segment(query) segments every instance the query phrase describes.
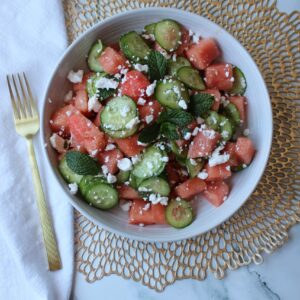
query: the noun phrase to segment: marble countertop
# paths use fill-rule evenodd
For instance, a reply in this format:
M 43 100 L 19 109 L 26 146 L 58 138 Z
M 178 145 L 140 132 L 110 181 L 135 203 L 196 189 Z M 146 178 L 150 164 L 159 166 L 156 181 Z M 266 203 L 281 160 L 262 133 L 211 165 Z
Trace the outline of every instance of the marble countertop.
M 282 247 L 271 254 L 263 254 L 264 262 L 260 265 L 253 264 L 233 271 L 227 271 L 225 278 L 219 281 L 210 275 L 203 281 L 197 281 L 192 279 L 177 281 L 173 284 L 165 289 L 161 294 L 132 280 L 126 280 L 120 277 L 113 275 L 105 278 L 92 284 L 86 282 L 83 275 L 79 273 L 75 273 L 75 279 L 72 298 L 75 300 L 94 300 L 98 299 L 109 300 L 152 300 L 156 299 L 167 300 L 180 300 L 184 299 L 191 300 L 226 300 L 270 300 L 300 300 L 300 223 L 291 228 L 289 232 L 289 239 Z M 300 10 L 300 0 L 279 0 L 277 5 L 280 10 L 288 12 L 295 10 Z

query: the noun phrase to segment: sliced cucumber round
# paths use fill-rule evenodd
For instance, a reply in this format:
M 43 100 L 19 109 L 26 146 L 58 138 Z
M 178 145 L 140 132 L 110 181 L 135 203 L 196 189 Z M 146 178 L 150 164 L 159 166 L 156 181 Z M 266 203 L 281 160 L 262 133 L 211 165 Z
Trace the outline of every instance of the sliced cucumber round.
M 166 151 L 160 149 L 155 145 L 148 147 L 143 154 L 141 161 L 140 161 L 135 165 L 133 170 L 132 171 L 132 175 L 140 179 L 146 179 L 152 177 L 157 176 L 164 170 L 166 163 L 163 158 L 168 156 L 167 155 Z
M 184 167 L 186 162 L 187 154 L 187 149 L 180 149 L 176 143 L 175 141 L 170 141 L 170 150 L 175 154 L 176 160 L 180 165 Z
M 223 140 L 227 141 L 230 140 L 233 134 L 234 130 L 234 125 L 232 125 L 231 121 L 227 118 L 221 115 L 220 114 L 219 121 L 219 125 L 220 133 L 223 139 Z
M 99 40 L 95 42 L 91 48 L 88 55 L 87 62 L 88 65 L 91 70 L 97 72 L 102 72 L 103 70 L 98 60 L 98 59 L 103 51 L 104 49 L 104 47 L 101 41 L 102 40 Z
M 81 175 L 77 174 L 70 169 L 67 164 L 66 158 L 65 154 L 62 159 L 60 161 L 58 167 L 59 170 L 64 179 L 69 183 L 75 183 L 79 184 L 83 176 L 84 175 Z
M 126 138 L 135 134 L 138 129 L 138 125 L 130 129 L 118 130 L 119 131 L 108 130 L 104 130 L 107 134 L 113 138 Z
M 112 187 L 111 185 L 100 182 L 96 182 L 94 183 L 89 185 L 88 190 L 86 190 L 84 195 L 84 199 L 93 206 L 102 210 L 107 210 L 112 208 L 117 205 L 119 199 L 117 190 Z
M 179 198 L 178 198 L 171 200 L 168 205 L 165 212 L 166 220 L 172 227 L 179 228 L 183 228 L 191 224 L 193 220 L 194 216 L 193 210 L 189 202 Z
M 237 108 L 233 103 L 228 103 L 224 108 L 224 112 L 225 116 L 231 120 L 234 125 L 239 126 L 240 124 L 240 114 Z
M 105 177 L 103 176 L 97 176 L 85 175 L 87 176 L 83 176 L 79 184 L 79 189 L 82 195 L 85 196 L 88 191 L 89 191 L 90 187 L 96 183 L 107 183 L 107 181 Z
M 125 34 L 121 37 L 119 42 L 121 50 L 125 55 L 128 58 L 132 61 L 137 62 L 143 63 L 147 60 L 147 56 L 149 55 L 151 50 L 150 48 L 140 35 L 135 32 L 136 31 L 132 31 Z
M 156 23 L 153 23 L 149 24 L 144 27 L 145 32 L 148 34 L 152 34 L 154 35 Z
M 191 66 L 190 62 L 184 57 L 180 56 L 176 58 L 176 61 L 171 60 L 173 59 L 168 60 L 167 73 L 167 74 L 171 76 L 176 77 L 177 73 L 177 71 L 181 68 L 185 66 Z
M 214 130 L 218 130 L 219 125 L 220 121 L 220 115 L 214 111 L 210 111 L 208 114 L 207 118 L 206 116 L 205 122 L 208 126 L 209 127 Z
M 165 79 L 161 81 L 158 82 L 155 89 L 155 96 L 158 101 L 164 106 L 174 109 L 178 109 L 177 108 L 181 109 L 183 108 L 182 104 L 182 100 L 186 107 L 189 100 L 189 96 L 188 91 L 184 85 L 183 83 L 176 79 Z
M 190 88 L 192 89 L 201 90 L 205 90 L 206 87 L 205 86 L 204 82 L 199 73 L 199 71 L 190 66 L 183 66 L 185 67 L 181 67 L 177 72 L 177 78 L 180 80 Z
M 97 94 L 98 90 L 98 87 L 97 89 L 96 84 L 98 80 L 106 75 L 106 73 L 102 72 L 103 73 L 99 73 L 95 74 L 88 79 L 86 83 L 86 90 L 88 94 L 89 98 L 90 98 L 96 94 Z
M 233 70 L 233 76 L 234 80 L 232 88 L 227 92 L 230 94 L 238 95 L 242 95 L 245 93 L 247 86 L 247 82 L 244 74 L 238 67 L 234 67 Z
M 177 49 L 179 45 L 179 41 L 181 40 L 181 26 L 175 21 L 168 19 L 166 19 L 161 21 L 156 24 L 154 32 L 156 41 L 158 42 L 161 47 L 168 51 L 173 51 Z
M 100 115 L 102 128 L 107 132 L 118 131 L 123 131 L 121 130 L 128 131 L 137 124 L 131 127 L 127 125 L 138 117 L 136 103 L 130 98 L 126 96 L 119 96 L 121 97 L 116 97 L 110 100 L 105 107 Z
M 198 159 L 186 159 L 186 167 L 190 176 L 192 178 L 197 176 L 198 174 L 202 169 L 206 161 L 201 158 L 196 158 Z
M 126 171 L 120 170 L 118 174 L 117 175 L 117 182 L 119 183 L 123 183 L 129 180 L 130 175 L 130 171 Z
M 143 178 L 139 178 L 135 176 L 131 173 L 129 179 L 129 184 L 132 188 L 137 189 L 140 184 L 142 183 L 144 179 Z
M 161 196 L 168 196 L 170 193 L 170 187 L 167 181 L 162 178 L 158 177 L 152 177 L 145 180 L 139 185 L 138 190 L 139 194 L 143 197 L 146 197 L 154 193 L 154 194 L 158 194 Z

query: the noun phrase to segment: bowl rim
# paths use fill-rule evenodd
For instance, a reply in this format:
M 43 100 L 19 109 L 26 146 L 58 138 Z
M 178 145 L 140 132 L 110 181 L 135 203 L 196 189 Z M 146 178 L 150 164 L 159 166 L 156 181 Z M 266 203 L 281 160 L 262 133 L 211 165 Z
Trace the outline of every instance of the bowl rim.
M 197 233 L 194 231 L 186 231 L 184 236 L 179 235 L 179 237 L 177 238 L 142 236 L 129 233 L 110 227 L 104 224 L 98 219 L 89 214 L 85 209 L 83 209 L 73 200 L 76 196 L 69 193 L 62 187 L 59 178 L 50 161 L 49 156 L 45 147 L 41 147 L 43 154 L 46 158 L 47 167 L 51 169 L 51 171 L 55 178 L 56 183 L 60 186 L 69 202 L 76 209 L 83 215 L 97 225 L 110 232 L 129 239 L 146 242 L 172 242 L 192 238 L 209 231 L 223 223 L 227 220 L 241 208 L 253 193 L 259 183 L 269 161 L 273 138 L 273 115 L 272 106 L 268 89 L 261 73 L 256 63 L 244 46 L 230 33 L 225 29 L 207 18 L 200 15 L 176 8 L 158 7 L 146 7 L 123 12 L 116 14 L 98 22 L 79 36 L 68 46 L 60 57 L 57 64 L 48 80 L 47 86 L 43 95 L 41 104 L 42 108 L 40 123 L 41 121 L 41 128 L 39 136 L 40 137 L 42 145 L 49 142 L 45 140 L 45 128 L 44 124 L 46 103 L 51 84 L 54 78 L 65 58 L 71 50 L 79 45 L 85 38 L 88 34 L 94 31 L 99 27 L 105 24 L 113 21 L 121 17 L 141 14 L 146 11 L 153 11 L 154 13 L 160 11 L 166 11 L 174 14 L 178 13 L 193 17 L 204 19 L 208 24 L 226 32 L 237 44 L 244 49 L 248 61 L 250 61 L 258 75 L 267 95 L 268 100 L 266 106 L 270 115 L 270 135 L 268 140 L 266 141 L 268 148 L 261 167 L 258 171 L 255 183 L 248 193 L 244 200 L 239 203 L 235 210 L 221 218 L 212 221 L 208 228 Z

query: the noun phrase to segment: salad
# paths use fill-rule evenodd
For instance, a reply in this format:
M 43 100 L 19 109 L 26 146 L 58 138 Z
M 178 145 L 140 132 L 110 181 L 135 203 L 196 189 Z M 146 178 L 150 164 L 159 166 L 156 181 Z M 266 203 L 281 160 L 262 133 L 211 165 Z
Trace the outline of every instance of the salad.
M 50 125 L 52 132 L 50 143 L 58 153 L 58 169 L 69 186 L 70 192 L 80 194 L 83 200 L 97 209 L 108 210 L 118 205 L 128 213 L 129 223 L 141 225 L 168 224 L 176 228 L 182 228 L 191 224 L 195 216 L 193 209 L 193 201 L 207 201 L 217 207 L 223 204 L 230 192 L 230 177 L 248 166 L 254 157 L 255 148 L 250 138 L 247 126 L 247 100 L 244 94 L 247 86 L 244 74 L 238 67 L 221 60 L 221 48 L 213 38 L 201 38 L 174 20 L 166 19 L 146 26 L 141 34 L 134 31 L 122 35 L 116 44 L 106 45 L 100 40 L 96 41 L 89 51 L 87 58 L 88 71 L 70 71 L 67 77 L 72 84 L 72 89 L 65 95 L 63 105 L 51 116 Z

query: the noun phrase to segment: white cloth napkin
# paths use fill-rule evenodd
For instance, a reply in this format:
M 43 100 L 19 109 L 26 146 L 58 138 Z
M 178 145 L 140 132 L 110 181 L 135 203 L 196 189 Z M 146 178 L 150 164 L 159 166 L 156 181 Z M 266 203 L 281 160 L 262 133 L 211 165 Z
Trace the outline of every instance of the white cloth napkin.
M 60 0 L 1 0 L 0 9 L 0 150 L 0 293 L 0 299 L 20 299 L 24 300 L 47 299 L 69 299 L 72 285 L 73 265 L 73 211 L 53 178 L 44 165 L 45 158 L 41 153 L 41 143 L 38 135 L 35 141 L 37 155 L 45 193 L 51 215 L 53 220 L 63 267 L 60 271 L 52 272 L 48 271 L 41 229 L 27 152 L 25 140 L 16 134 L 12 117 L 12 112 L 5 78 L 5 74 L 25 71 L 41 111 L 41 102 L 47 83 L 54 67 L 67 45 L 67 39 L 62 4 Z

